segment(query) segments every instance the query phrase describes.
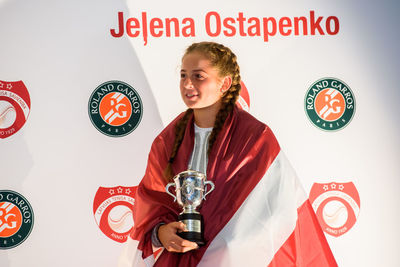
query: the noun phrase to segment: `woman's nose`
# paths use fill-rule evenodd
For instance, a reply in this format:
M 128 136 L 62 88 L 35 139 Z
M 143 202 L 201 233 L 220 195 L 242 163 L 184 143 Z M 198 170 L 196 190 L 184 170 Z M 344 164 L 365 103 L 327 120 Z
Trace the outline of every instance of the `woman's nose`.
M 188 78 L 188 77 L 184 79 L 183 84 L 185 88 L 192 88 L 193 86 L 193 85 L 190 78 Z

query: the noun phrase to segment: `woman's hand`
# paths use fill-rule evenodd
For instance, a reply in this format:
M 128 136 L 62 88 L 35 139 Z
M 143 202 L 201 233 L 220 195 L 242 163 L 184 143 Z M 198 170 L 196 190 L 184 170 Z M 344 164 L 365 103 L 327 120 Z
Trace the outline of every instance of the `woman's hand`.
M 198 248 L 198 245 L 194 242 L 183 239 L 177 235 L 177 231 L 185 231 L 185 224 L 181 222 L 171 222 L 171 223 L 160 226 L 158 230 L 158 237 L 163 246 L 170 252 L 178 252 L 183 253 Z

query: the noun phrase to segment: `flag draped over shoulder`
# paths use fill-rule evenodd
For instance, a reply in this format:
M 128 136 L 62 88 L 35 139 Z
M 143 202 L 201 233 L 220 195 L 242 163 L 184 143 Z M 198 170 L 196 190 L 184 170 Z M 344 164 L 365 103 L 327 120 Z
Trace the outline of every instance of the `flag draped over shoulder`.
M 207 244 L 198 249 L 184 253 L 171 253 L 164 249 L 155 261 L 151 239 L 152 229 L 159 223 L 176 221 L 182 209 L 165 191 L 165 182 L 163 176 L 171 151 L 175 136 L 174 127 L 183 114 L 179 116 L 159 134 L 153 143 L 149 156 L 146 172 L 137 190 L 134 217 L 135 224 L 120 259 L 119 266 L 245 266 L 250 261 L 253 266 L 268 266 L 272 267 L 291 266 L 337 266 L 335 261 L 309 202 L 290 165 L 281 151 L 279 145 L 270 129 L 246 112 L 235 108 L 226 121 L 213 146 L 209 157 L 207 169 L 207 179 L 214 182 L 215 190 L 209 194 L 198 210 L 204 217 L 204 237 Z M 194 144 L 193 117 L 189 122 L 181 145 L 172 167 L 175 174 L 186 170 Z

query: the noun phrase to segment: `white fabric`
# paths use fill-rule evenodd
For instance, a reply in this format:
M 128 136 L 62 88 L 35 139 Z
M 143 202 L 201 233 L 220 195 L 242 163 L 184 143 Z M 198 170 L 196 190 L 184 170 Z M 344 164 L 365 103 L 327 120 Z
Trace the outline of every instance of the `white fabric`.
M 137 249 L 139 242 L 139 241 L 131 239 L 133 238 L 128 237 L 121 254 L 118 263 L 118 267 L 150 267 L 154 265 L 155 261 L 154 256 L 152 255 L 143 260 L 142 257 L 142 251 L 138 249 Z
M 208 159 L 207 151 L 208 149 L 208 140 L 210 135 L 213 128 L 202 128 L 194 124 L 195 135 L 194 142 L 194 148 L 188 164 L 188 169 L 195 170 L 203 173 L 206 174 Z
M 195 123 L 194 122 L 194 127 L 195 133 L 198 132 L 208 132 L 212 131 L 213 127 L 209 127 L 203 128 L 205 127 L 200 127 Z
M 299 182 L 293 169 L 283 153 L 281 151 L 269 168 L 267 172 L 232 218 L 211 243 L 198 266 L 201 267 L 212 267 L 216 266 L 225 267 L 239 267 L 248 266 L 250 262 L 252 267 L 260 266 L 265 267 L 273 258 L 275 254 L 293 232 L 295 228 L 297 217 L 297 209 L 307 200 L 307 196 Z

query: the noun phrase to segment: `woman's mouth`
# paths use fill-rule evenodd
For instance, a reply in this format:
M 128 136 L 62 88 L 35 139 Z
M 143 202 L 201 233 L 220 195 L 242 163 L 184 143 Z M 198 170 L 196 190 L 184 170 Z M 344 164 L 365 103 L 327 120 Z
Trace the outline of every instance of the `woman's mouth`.
M 197 94 L 186 94 L 185 93 L 186 97 L 191 98 L 193 98 L 199 95 Z

